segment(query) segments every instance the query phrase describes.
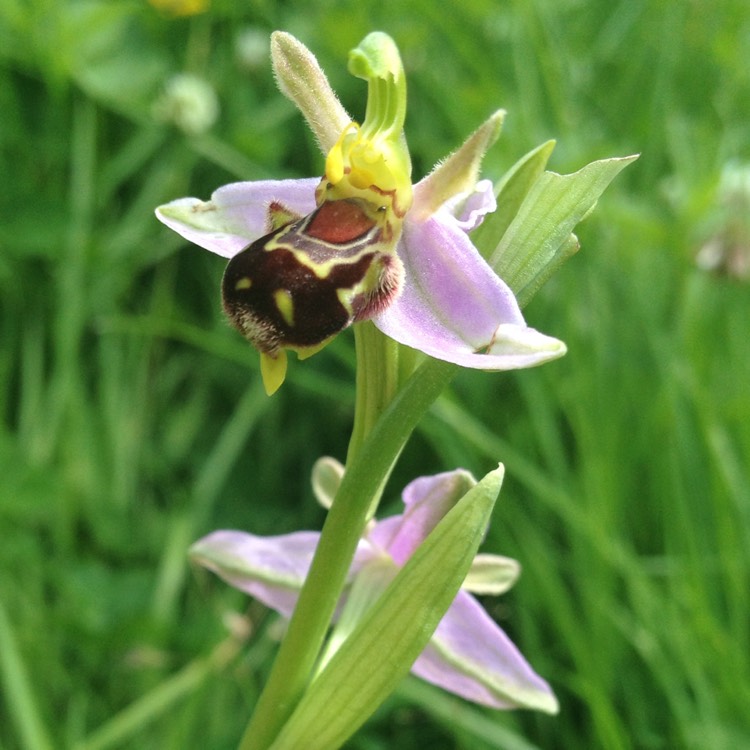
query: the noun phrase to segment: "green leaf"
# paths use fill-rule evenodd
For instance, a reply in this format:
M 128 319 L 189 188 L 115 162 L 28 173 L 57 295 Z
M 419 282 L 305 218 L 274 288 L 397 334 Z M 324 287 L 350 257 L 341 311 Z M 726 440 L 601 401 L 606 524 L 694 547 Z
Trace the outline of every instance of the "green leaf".
M 530 189 L 513 220 L 489 259 L 490 264 L 502 278 L 514 280 L 512 287 L 517 296 L 527 301 L 559 264 L 577 248 L 577 241 L 571 237 L 574 227 L 593 210 L 599 197 L 618 173 L 638 157 L 613 158 L 594 162 L 569 175 L 561 175 L 551 172 L 544 172 Z
M 495 193 L 498 209 L 484 219 L 482 223 L 472 234 L 472 240 L 485 258 L 491 253 L 512 222 L 530 189 L 543 173 L 549 158 L 555 146 L 555 140 L 549 140 L 525 155 L 514 164 L 495 185 Z
M 334 750 L 340 747 L 369 717 L 406 675 L 423 649 L 458 592 L 466 576 L 485 531 L 502 482 L 503 466 L 488 474 L 449 511 L 398 574 L 377 603 L 367 614 L 309 688 L 272 746 L 271 750 Z
M 539 290 L 563 264 L 566 261 L 580 249 L 580 244 L 576 235 L 571 233 L 567 238 L 557 249 L 548 262 L 533 279 L 516 293 L 517 301 L 522 308 L 526 306 L 531 299 Z

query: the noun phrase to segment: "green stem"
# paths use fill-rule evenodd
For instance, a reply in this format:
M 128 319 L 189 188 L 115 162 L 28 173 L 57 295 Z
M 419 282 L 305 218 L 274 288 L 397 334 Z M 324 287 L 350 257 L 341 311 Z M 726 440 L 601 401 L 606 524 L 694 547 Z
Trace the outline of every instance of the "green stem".
M 345 465 L 350 466 L 361 449 L 365 439 L 372 430 L 381 414 L 392 400 L 399 386 L 399 347 L 397 343 L 380 332 L 371 322 L 367 321 L 354 326 L 357 359 L 356 366 L 356 400 L 354 424 Z
M 458 370 L 457 366 L 430 358 L 420 366 L 393 398 L 354 454 L 326 520 L 309 573 L 267 683 L 240 744 L 240 750 L 267 750 L 299 701 L 309 681 L 342 589 L 374 497 L 378 496 L 400 452 L 420 419 Z

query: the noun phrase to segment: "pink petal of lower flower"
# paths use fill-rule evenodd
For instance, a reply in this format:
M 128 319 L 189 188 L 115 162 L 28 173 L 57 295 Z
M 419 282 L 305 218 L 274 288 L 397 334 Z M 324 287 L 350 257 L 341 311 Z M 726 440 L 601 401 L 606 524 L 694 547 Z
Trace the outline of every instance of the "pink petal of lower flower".
M 196 198 L 184 198 L 173 201 L 156 209 L 157 218 L 189 241 L 221 256 L 230 258 L 253 241 L 271 231 L 267 209 L 274 203 L 278 203 L 289 211 L 300 216 L 309 214 L 315 207 L 315 189 L 320 180 L 316 177 L 296 180 L 243 182 L 228 184 L 216 190 L 209 201 L 204 202 Z
M 249 533 L 236 531 L 216 531 L 196 542 L 190 549 L 191 558 L 216 573 L 231 585 L 245 592 L 286 617 L 290 617 L 307 573 L 320 535 L 316 532 L 298 532 L 274 537 L 260 537 Z
M 211 533 L 191 546 L 190 555 L 192 559 L 218 575 L 229 584 L 257 599 L 286 618 L 290 618 L 307 574 L 320 536 L 318 532 L 304 531 L 278 536 L 262 537 L 246 532 L 227 530 L 222 530 Z M 381 551 L 374 548 L 365 538 L 359 542 L 348 576 L 350 582 L 369 561 L 382 555 Z M 347 599 L 348 591 L 344 591 L 339 602 L 339 610 Z
M 558 704 L 548 684 L 536 674 L 504 632 L 489 616 L 472 596 L 461 591 L 440 623 L 429 645 L 411 668 L 414 674 L 470 701 L 500 709 L 526 707 L 554 713 L 558 710 Z
M 406 508 L 402 515 L 390 517 L 376 524 L 368 535 L 368 541 L 386 550 L 398 565 L 403 565 L 443 517 L 476 482 L 468 472 L 460 469 L 431 476 L 421 477 L 409 483 L 403 492 L 403 498 Z

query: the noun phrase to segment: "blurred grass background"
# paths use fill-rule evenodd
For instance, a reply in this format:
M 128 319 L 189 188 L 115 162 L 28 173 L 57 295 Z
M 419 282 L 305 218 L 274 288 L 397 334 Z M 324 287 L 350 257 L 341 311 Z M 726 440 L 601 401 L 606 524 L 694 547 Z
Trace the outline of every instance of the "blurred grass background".
M 388 494 L 395 506 L 401 485 L 420 474 L 461 466 L 481 475 L 499 459 L 507 464 L 506 482 L 485 549 L 519 558 L 525 571 L 516 589 L 487 606 L 561 698 L 559 717 L 485 712 L 410 679 L 348 746 L 354 749 L 417 748 L 568 748 L 750 748 L 750 290 L 747 279 L 697 268 L 694 254 L 713 237 L 739 236 L 748 254 L 748 199 L 727 208 L 720 193 L 723 172 L 750 163 L 750 7 L 745 0 L 611 0 L 301 2 L 215 0 L 206 13 L 180 18 L 138 1 L 3 0 L 0 11 L 0 748 L 233 748 L 273 655 L 279 627 L 261 607 L 186 564 L 188 544 L 213 528 L 232 527 L 268 534 L 321 525 L 307 477 L 319 455 L 343 457 L 352 420 L 353 344 L 346 334 L 304 366 L 294 362 L 286 386 L 271 400 L 261 392 L 255 353 L 222 321 L 217 295 L 223 263 L 183 242 L 156 222 L 152 207 L 184 194 L 205 197 L 228 180 L 320 174 L 322 159 L 295 109 L 275 91 L 265 45 L 272 29 L 290 30 L 314 50 L 349 110 L 361 117 L 365 87 L 346 73 L 346 53 L 371 29 L 387 30 L 399 43 L 409 75 L 410 99 L 407 132 L 418 178 L 499 106 L 509 110 L 503 135 L 486 162 L 486 175 L 497 178 L 521 155 L 550 137 L 559 139 L 549 167 L 567 173 L 596 158 L 642 152 L 641 159 L 617 179 L 579 232 L 583 247 L 525 311 L 531 324 L 568 342 L 569 356 L 537 370 L 499 375 L 464 372 L 428 416 L 398 466 Z M 163 94 L 172 75 L 188 72 L 204 80 L 215 92 L 219 116 L 207 130 L 170 116 Z

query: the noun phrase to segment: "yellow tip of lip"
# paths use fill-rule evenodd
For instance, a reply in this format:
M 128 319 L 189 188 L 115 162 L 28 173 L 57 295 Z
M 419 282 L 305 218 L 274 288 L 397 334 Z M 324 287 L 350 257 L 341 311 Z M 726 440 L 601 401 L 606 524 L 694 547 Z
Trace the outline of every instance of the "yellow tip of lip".
M 265 353 L 261 353 L 260 358 L 261 358 L 260 367 L 265 391 L 269 397 L 276 392 L 284 382 L 287 369 L 287 356 L 285 351 L 281 350 L 275 357 Z

